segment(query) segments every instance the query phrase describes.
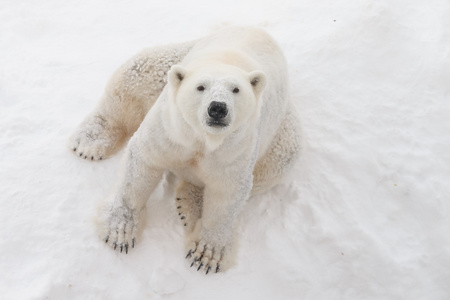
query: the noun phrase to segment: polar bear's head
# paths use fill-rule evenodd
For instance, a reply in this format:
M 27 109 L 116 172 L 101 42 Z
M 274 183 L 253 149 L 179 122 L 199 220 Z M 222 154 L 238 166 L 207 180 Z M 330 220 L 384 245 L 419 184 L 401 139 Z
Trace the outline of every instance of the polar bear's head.
M 253 71 L 248 73 L 236 67 L 228 65 L 216 65 L 208 67 L 200 67 L 186 68 L 179 65 L 173 65 L 168 75 L 168 80 L 170 97 L 187 123 L 198 133 L 206 132 L 211 135 L 222 135 L 232 132 L 244 124 L 256 119 L 260 113 L 261 103 L 260 98 L 266 82 L 264 73 L 260 71 Z

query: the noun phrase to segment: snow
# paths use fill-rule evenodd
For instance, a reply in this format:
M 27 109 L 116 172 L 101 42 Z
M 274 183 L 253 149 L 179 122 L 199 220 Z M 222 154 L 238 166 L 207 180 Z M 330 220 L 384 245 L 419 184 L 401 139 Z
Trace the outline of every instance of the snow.
M 450 4 L 447 0 L 313 1 L 300 0 L 268 1 L 231 0 L 227 1 L 131 1 L 81 0 L 74 2 L 57 1 L 3 0 L 0 6 L 0 288 L 1 299 L 399 299 L 450 299 L 450 102 Z M 152 196 L 147 207 L 148 220 L 143 234 L 136 247 L 126 255 L 113 251 L 97 237 L 94 222 L 97 205 L 114 183 L 123 151 L 111 159 L 95 163 L 82 160 L 71 154 L 66 145 L 68 136 L 94 107 L 113 71 L 131 56 L 144 47 L 199 38 L 226 24 L 259 26 L 271 33 L 284 50 L 289 63 L 292 96 L 301 114 L 304 146 L 302 157 L 291 178 L 266 194 L 250 199 L 239 220 L 240 242 L 236 266 L 225 273 L 204 275 L 190 268 L 184 258 L 183 231 L 178 221 L 172 196 L 163 182 Z

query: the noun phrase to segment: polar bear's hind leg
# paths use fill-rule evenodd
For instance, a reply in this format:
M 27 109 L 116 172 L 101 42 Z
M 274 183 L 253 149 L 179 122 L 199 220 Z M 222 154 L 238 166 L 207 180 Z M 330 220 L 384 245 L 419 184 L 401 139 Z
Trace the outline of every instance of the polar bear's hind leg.
M 75 154 L 85 159 L 96 160 L 101 160 L 107 157 L 122 145 L 125 139 L 125 134 L 123 129 L 112 124 L 100 114 L 94 114 L 85 119 L 85 120 L 79 127 L 76 133 L 71 137 L 71 148 Z
M 167 81 L 167 73 L 173 64 L 179 63 L 186 55 L 195 43 L 195 41 L 145 49 L 133 57 L 115 72 L 109 81 L 103 95 L 94 111 L 89 114 L 70 138 L 69 147 L 79 157 L 91 160 L 100 160 L 111 156 L 123 146 L 126 141 L 138 128 L 146 115 L 161 93 Z
M 300 143 L 299 121 L 296 112 L 289 111 L 283 121 L 270 147 L 266 153 L 256 164 L 253 173 L 254 177 L 253 184 L 252 195 L 264 192 L 280 182 L 284 177 L 293 167 L 300 153 L 301 144 Z
M 178 215 L 184 228 L 188 232 L 192 232 L 198 220 L 201 216 L 202 205 L 203 199 L 203 189 L 195 186 L 187 182 L 181 182 L 176 191 L 176 197 L 175 202 L 177 209 Z

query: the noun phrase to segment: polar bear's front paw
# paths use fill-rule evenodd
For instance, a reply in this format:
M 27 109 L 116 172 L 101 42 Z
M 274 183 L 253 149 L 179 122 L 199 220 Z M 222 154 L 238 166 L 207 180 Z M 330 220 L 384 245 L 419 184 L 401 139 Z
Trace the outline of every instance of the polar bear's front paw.
M 221 264 L 223 259 L 224 251 L 224 247 L 216 247 L 209 244 L 202 240 L 198 242 L 193 242 L 186 256 L 186 259 L 192 259 L 191 267 L 196 266 L 198 271 L 203 268 L 207 274 L 211 271 L 217 273 L 221 270 Z
M 110 215 L 106 222 L 106 229 L 103 237 L 105 242 L 111 246 L 114 250 L 119 249 L 122 254 L 123 250 L 127 254 L 130 247 L 134 248 L 136 238 L 137 224 L 137 214 L 135 211 L 125 207 L 118 207 L 113 210 Z
M 101 160 L 111 155 L 118 149 L 121 144 L 123 132 L 117 128 L 111 127 L 111 126 L 106 119 L 99 115 L 96 115 L 89 117 L 83 122 L 72 136 L 69 142 L 69 147 L 74 153 L 76 155 L 82 158 L 90 160 Z

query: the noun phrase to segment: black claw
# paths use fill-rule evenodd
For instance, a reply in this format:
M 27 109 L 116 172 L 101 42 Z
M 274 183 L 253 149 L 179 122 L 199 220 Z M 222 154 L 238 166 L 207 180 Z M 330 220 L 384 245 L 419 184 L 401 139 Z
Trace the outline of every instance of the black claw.
M 203 263 L 200 263 L 200 264 L 197 270 L 198 271 L 203 267 Z
M 91 160 L 95 159 L 93 158 L 95 157 L 91 156 Z
M 81 157 L 83 154 L 84 153 L 80 153 L 79 156 Z
M 116 250 L 117 245 L 115 241 L 113 244 L 114 250 Z
M 177 209 L 181 209 L 181 206 L 178 206 Z
M 211 268 L 211 266 L 208 266 L 207 271 L 206 269 L 206 274 L 208 274 Z
M 178 199 L 178 201 L 182 199 L 180 198 L 176 198 L 177 201 Z
M 87 156 L 86 154 L 84 158 L 85 158 L 86 160 Z
M 194 250 L 189 250 L 188 254 L 186 256 L 186 260 L 188 258 L 192 255 L 193 251 Z
M 73 147 L 73 151 L 76 151 L 77 148 L 75 147 L 74 149 Z
M 217 264 L 216 271 L 214 272 L 218 273 L 220 270 L 220 266 L 218 265 Z
M 190 267 L 192 267 L 197 261 L 197 257 L 195 257 Z
M 129 243 L 128 245 L 128 242 L 125 246 L 125 253 L 128 254 Z
M 100 160 L 102 160 L 102 157 L 100 157 Z
M 181 220 L 184 220 L 185 218 L 185 216 L 183 216 L 182 215 Z
M 184 223 L 184 226 L 187 226 L 187 223 Z
M 178 215 L 181 215 L 181 212 L 179 212 Z
M 120 247 L 120 251 L 122 254 L 123 249 L 123 245 L 121 243 Z
M 135 244 L 135 238 L 133 238 L 132 241 L 132 248 L 134 248 Z
M 105 239 L 105 243 L 108 243 L 109 237 L 109 235 L 107 235 Z

